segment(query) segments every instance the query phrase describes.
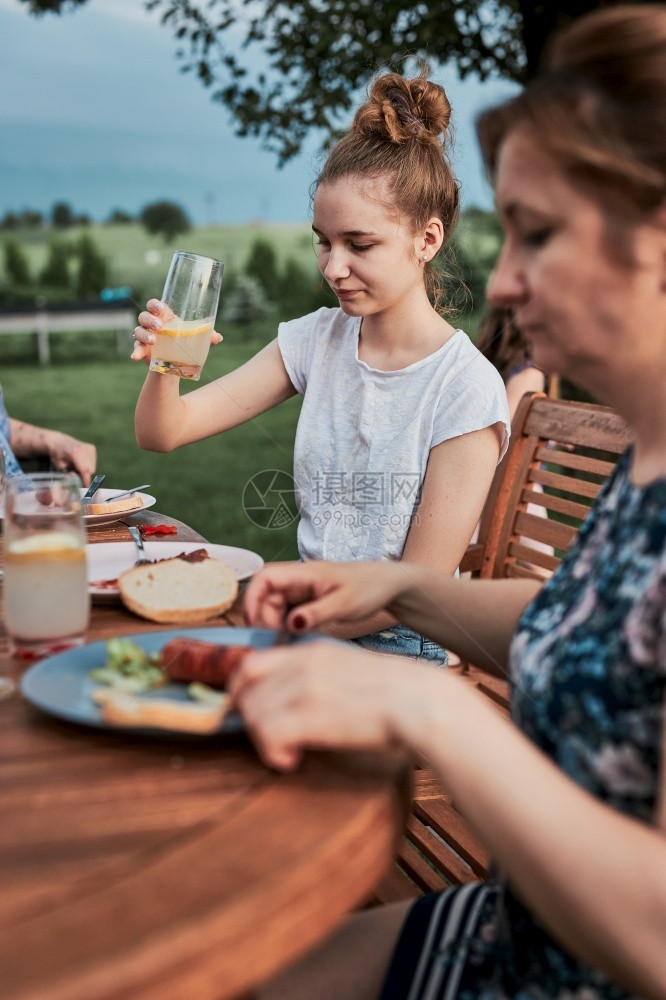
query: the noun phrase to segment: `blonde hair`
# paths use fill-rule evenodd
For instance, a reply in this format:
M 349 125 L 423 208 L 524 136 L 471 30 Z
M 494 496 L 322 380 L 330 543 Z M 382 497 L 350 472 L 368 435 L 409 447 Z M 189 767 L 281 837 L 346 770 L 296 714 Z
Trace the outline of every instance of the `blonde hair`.
M 434 216 L 442 220 L 445 245 L 455 229 L 459 212 L 459 189 L 448 159 L 451 108 L 444 89 L 426 78 L 424 67 L 420 76 L 410 80 L 392 72 L 376 79 L 372 85 L 367 100 L 357 111 L 350 129 L 331 151 L 315 184 L 315 191 L 321 186 L 348 177 L 387 178 L 393 205 L 399 214 L 407 218 L 415 233 Z M 425 267 L 426 288 L 437 308 L 442 297 L 439 272 L 431 261 Z

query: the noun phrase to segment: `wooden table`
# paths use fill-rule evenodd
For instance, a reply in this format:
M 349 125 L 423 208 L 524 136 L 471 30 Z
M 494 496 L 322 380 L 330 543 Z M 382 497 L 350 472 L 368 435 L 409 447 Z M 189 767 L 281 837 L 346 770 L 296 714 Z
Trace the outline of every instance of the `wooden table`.
M 405 815 L 408 779 L 404 758 L 357 754 L 310 754 L 296 775 L 279 775 L 265 768 L 243 736 L 198 741 L 175 737 L 152 739 L 70 725 L 38 712 L 16 693 L 0 704 L 0 994 L 6 1000 L 223 1000 L 245 994 L 317 943 L 370 893 L 390 864 Z M 155 628 L 116 605 L 93 608 L 89 639 Z M 9 658 L 4 630 L 0 636 L 0 674 L 20 676 L 23 668 Z M 129 537 L 123 524 L 96 530 L 99 541 Z M 176 537 L 184 541 L 198 536 L 182 524 Z

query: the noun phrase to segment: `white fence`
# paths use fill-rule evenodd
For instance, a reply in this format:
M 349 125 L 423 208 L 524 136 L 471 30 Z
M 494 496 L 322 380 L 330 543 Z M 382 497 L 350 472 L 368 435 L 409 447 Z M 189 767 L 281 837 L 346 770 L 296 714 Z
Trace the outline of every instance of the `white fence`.
M 53 312 L 46 310 L 40 310 L 30 313 L 0 314 L 0 335 L 23 334 L 36 334 L 39 364 L 48 364 L 50 360 L 49 336 L 53 333 L 68 332 L 88 332 L 115 331 L 117 350 L 120 355 L 124 355 L 131 346 L 133 331 L 137 323 L 136 313 L 132 308 L 123 307 L 115 309 L 86 310 L 67 312 Z

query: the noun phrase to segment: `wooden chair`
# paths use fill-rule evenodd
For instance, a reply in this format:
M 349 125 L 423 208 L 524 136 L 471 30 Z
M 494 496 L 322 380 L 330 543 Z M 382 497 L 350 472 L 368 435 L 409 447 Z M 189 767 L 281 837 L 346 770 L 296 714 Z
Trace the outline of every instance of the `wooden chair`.
M 626 426 L 614 411 L 597 405 L 561 400 L 537 392 L 524 396 L 513 420 L 511 444 L 495 475 L 481 521 L 478 542 L 468 548 L 460 568 L 478 578 L 532 578 L 543 581 L 548 578 L 575 537 L 601 487 L 630 440 Z M 405 836 L 399 851 L 397 863 L 376 892 L 375 903 L 416 897 L 423 892 L 486 877 L 488 861 L 486 853 L 424 759 L 415 769 L 413 802 Z M 472 665 L 464 663 L 454 668 L 496 704 L 499 712 L 508 713 L 508 686 L 505 678 L 495 677 Z

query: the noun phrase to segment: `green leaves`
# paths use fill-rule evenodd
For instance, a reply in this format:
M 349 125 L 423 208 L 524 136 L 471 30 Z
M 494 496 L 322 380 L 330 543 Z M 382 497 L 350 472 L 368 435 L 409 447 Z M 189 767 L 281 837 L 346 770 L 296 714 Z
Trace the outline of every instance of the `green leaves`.
M 340 125 L 369 79 L 383 68 L 405 73 L 422 57 L 434 65 L 455 61 L 462 78 L 474 72 L 482 78 L 497 76 L 524 82 L 537 71 L 544 46 L 552 32 L 589 10 L 610 5 L 617 0 L 559 0 L 549 3 L 526 0 L 415 0 L 272 0 L 146 0 L 146 9 L 160 12 L 162 24 L 170 29 L 179 43 L 176 54 L 186 72 L 193 72 L 212 93 L 213 99 L 226 107 L 235 121 L 237 134 L 259 136 L 282 164 L 298 153 L 307 134 L 314 129 L 324 133 L 323 142 Z M 88 0 L 20 0 L 35 14 L 73 10 Z
M 437 0 L 424 0 L 413 5 L 397 0 L 266 0 L 258 17 L 255 3 L 214 0 L 197 6 L 188 0 L 150 0 L 149 8 L 162 11 L 162 18 L 183 45 L 179 53 L 185 71 L 195 72 L 204 85 L 213 89 L 213 99 L 229 109 L 239 135 L 260 136 L 282 164 L 298 153 L 308 132 L 321 130 L 323 142 L 338 127 L 372 74 L 386 67 L 403 72 L 421 56 L 440 63 L 456 58 L 462 75 L 474 71 L 484 77 L 492 74 L 521 79 L 526 61 L 517 0 L 487 0 L 481 5 L 471 0 L 443 4 Z

